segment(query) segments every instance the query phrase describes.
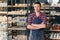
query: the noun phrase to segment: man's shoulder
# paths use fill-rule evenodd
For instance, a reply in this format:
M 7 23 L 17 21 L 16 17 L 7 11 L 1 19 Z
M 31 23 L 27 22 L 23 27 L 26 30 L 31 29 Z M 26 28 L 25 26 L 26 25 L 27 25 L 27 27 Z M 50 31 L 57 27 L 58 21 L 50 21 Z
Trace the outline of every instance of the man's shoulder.
M 40 12 L 42 14 L 46 14 L 44 12 Z
M 34 14 L 35 13 L 30 13 L 29 16 L 33 16 Z
M 41 14 L 46 16 L 47 15 L 43 12 L 41 12 Z

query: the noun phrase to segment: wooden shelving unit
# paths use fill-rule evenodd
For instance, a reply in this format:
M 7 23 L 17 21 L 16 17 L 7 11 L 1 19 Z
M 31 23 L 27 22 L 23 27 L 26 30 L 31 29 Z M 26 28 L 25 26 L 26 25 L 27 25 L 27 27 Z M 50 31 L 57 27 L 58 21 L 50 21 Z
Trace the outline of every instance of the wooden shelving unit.
M 29 36 L 28 36 L 28 33 L 26 32 L 27 31 L 27 29 L 25 25 L 24 27 L 18 27 L 17 24 L 19 25 L 19 24 L 22 24 L 20 23 L 21 22 L 21 20 L 23 21 L 26 22 L 26 19 L 23 18 L 23 19 L 19 20 L 20 19 L 20 17 L 25 17 L 25 18 L 27 17 L 26 14 L 29 13 L 34 10 L 31 7 L 32 7 L 32 3 L 35 2 L 36 0 L 0 0 L 0 2 L 4 3 L 4 1 L 7 3 L 6 6 L 2 6 L 0 5 L 0 8 L 2 8 L 2 9 L 0 9 L 0 14 L 1 16 L 5 16 L 7 18 L 7 25 L 8 25 L 7 30 L 9 32 L 9 31 L 13 30 L 13 31 L 16 31 L 16 33 L 17 33 L 17 31 L 21 31 L 21 32 L 24 35 L 23 38 L 24 36 L 27 36 L 27 39 L 26 40 L 30 40 L 28 39 Z M 48 12 L 55 11 L 55 7 L 60 7 L 60 6 L 50 6 L 50 9 L 48 4 L 46 8 L 44 6 L 41 7 L 41 10 L 42 12 L 47 12 L 49 14 L 47 15 L 47 19 L 50 20 L 50 16 L 53 16 L 51 18 L 55 17 L 55 16 L 60 16 L 60 12 L 56 12 L 55 14 L 54 12 L 50 13 Z M 60 32 L 60 30 L 46 30 L 47 32 Z M 2 31 L 4 29 L 5 30 L 4 28 L 1 28 Z M 58 39 L 58 38 L 52 38 L 54 40 L 54 39 Z M 14 35 L 11 34 L 13 36 L 17 37 L 15 36 L 16 34 Z M 21 34 L 17 34 L 17 35 L 21 35 Z M 14 32 L 12 32 L 14 34 Z M 25 35 L 26 33 L 27 35 Z M 14 23 L 13 20 L 14 20 Z M 11 38 L 14 39 L 14 38 Z M 10 21 L 12 21 L 10 22 Z M 9 26 L 11 26 L 9 27 Z M 18 30 L 16 31 L 16 30 Z M 24 39 L 22 38 L 22 39 Z M 55 18 L 54 18 L 55 19 Z M 17 19 L 18 19 L 18 20 Z M 1 21 L 2 22 L 2 21 Z M 24 23 L 23 23 L 24 24 Z M 9 34 L 9 33 L 8 33 Z M 23 33 L 24 33 L 24 34 Z M 60 38 L 59 39 L 60 39 Z M 24 40 L 25 40 L 25 39 Z
M 14 36 L 17 37 L 17 36 L 15 36 L 16 34 L 14 32 L 11 32 L 11 29 L 12 31 L 16 31 L 17 34 L 17 31 L 20 31 L 21 33 L 16 35 L 20 35 L 19 37 L 22 37 L 22 38 L 19 38 L 21 40 L 23 39 L 23 37 L 25 37 L 24 40 L 27 40 L 27 37 L 25 37 L 25 35 L 27 32 L 24 31 L 28 30 L 26 29 L 26 26 L 23 27 L 23 26 L 22 27 L 18 27 L 17 25 L 21 24 L 21 23 L 19 23 L 20 22 L 20 20 L 23 21 L 23 25 L 26 20 L 26 19 L 22 19 L 23 17 L 27 17 L 25 16 L 27 12 L 27 4 L 25 3 L 26 0 L 24 0 L 22 1 L 22 0 L 18 0 L 18 1 L 21 1 L 22 3 L 19 2 L 19 4 L 18 3 L 17 0 L 1 0 L 3 5 L 2 6 L 0 5 L 0 8 L 2 8 L 2 9 L 0 9 L 1 11 L 0 11 L 0 14 L 2 17 L 6 17 L 7 18 L 7 21 L 6 22 L 7 22 L 7 28 L 6 29 L 2 28 L 0 30 L 3 30 L 4 31 L 4 30 L 7 30 L 8 33 L 8 35 L 10 34 L 10 35 L 12 35 L 12 37 L 14 37 Z M 13 26 L 15 24 L 13 22 L 14 19 L 17 20 L 18 19 L 19 22 L 15 26 Z M 5 7 L 3 2 L 6 1 L 7 4 L 6 5 Z M 9 35 L 7 40 L 10 40 Z M 19 17 L 17 19 L 15 19 L 15 17 Z M 12 34 L 9 33 L 10 31 Z M 16 1 L 13 3 L 13 1 Z M 15 4 L 14 6 L 13 4 Z M 20 18 L 21 16 L 22 18 Z M 11 26 L 10 28 L 9 26 Z M 14 34 L 13 36 L 12 34 Z M 26 13 L 25 10 L 26 10 Z M 11 38 L 14 39 L 14 38 Z M 19 20 L 19 19 L 21 19 Z M 21 35 L 21 34 L 23 34 Z M 17 2 L 17 3 L 16 3 Z M 0 3 L 1 4 L 1 3 Z M 23 13 L 24 12 L 24 13 Z M 22 14 L 21 13 L 22 13 Z M 1 21 L 2 22 L 2 21 Z M 11 21 L 11 22 L 10 21 Z M 16 22 L 15 22 L 16 23 Z M 17 31 L 16 30 L 17 30 Z M 24 36 L 23 35 L 24 35 Z M 27 35 L 26 35 L 27 36 Z
M 19 28 L 8 28 L 8 30 L 26 30 L 26 27 L 22 27 L 24 28 L 21 27 Z

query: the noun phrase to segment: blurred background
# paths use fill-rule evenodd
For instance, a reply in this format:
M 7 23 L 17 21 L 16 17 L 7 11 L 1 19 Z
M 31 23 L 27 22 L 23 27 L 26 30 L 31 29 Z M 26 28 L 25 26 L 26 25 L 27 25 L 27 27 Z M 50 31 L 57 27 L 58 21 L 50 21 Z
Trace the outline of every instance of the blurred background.
M 45 39 L 48 40 L 60 40 L 60 0 L 0 0 L 0 40 L 29 40 L 29 34 L 30 30 L 26 28 L 27 24 L 27 16 L 28 18 L 29 14 L 32 14 L 30 13 L 34 11 L 33 6 L 32 4 L 37 1 L 39 1 L 41 4 L 41 12 L 44 12 L 46 14 L 47 18 L 47 27 L 45 31 L 45 37 L 46 35 Z

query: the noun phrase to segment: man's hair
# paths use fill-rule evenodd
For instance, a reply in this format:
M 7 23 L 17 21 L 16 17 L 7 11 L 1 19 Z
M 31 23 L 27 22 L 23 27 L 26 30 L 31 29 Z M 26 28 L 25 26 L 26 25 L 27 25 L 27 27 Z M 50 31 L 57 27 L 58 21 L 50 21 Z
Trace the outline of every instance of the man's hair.
M 41 3 L 39 2 L 34 2 L 34 4 L 39 4 L 41 7 Z

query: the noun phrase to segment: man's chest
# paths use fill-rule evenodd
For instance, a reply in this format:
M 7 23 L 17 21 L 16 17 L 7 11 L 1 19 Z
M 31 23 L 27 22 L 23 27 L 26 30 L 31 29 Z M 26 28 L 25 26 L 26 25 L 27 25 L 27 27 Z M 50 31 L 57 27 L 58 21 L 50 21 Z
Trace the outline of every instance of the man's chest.
M 42 21 L 42 16 L 37 16 L 39 17 L 35 16 L 31 16 L 33 17 L 31 18 L 33 22 L 34 19 L 41 19 Z

